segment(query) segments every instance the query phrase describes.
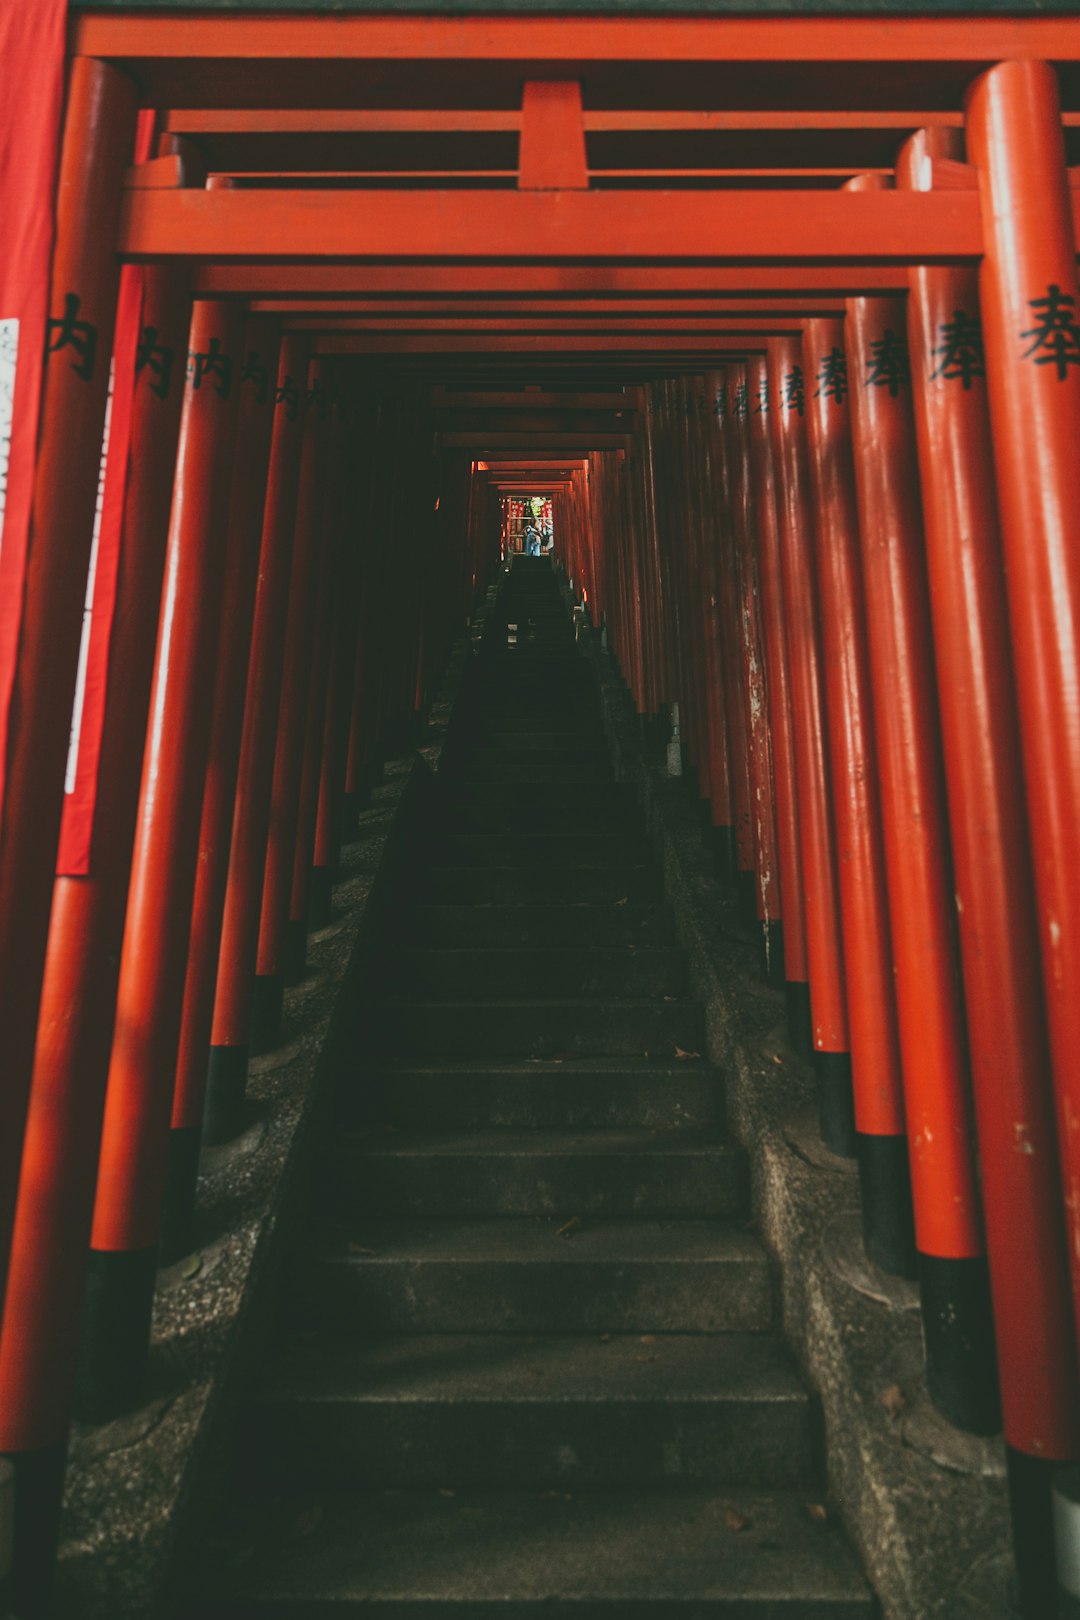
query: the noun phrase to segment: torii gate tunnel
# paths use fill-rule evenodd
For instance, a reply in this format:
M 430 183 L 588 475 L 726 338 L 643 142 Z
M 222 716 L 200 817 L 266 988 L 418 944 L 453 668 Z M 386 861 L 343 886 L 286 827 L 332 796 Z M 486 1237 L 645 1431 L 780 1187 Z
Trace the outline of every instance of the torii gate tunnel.
M 0 180 L 28 209 L 22 325 L 0 318 L 17 387 L 0 580 L 0 1283 L 0 1449 L 13 1463 L 29 1594 L 43 1582 L 76 1386 L 85 1415 L 115 1414 L 139 1391 L 157 1261 L 187 1252 L 200 1143 L 235 1133 L 250 1052 L 272 1046 L 309 925 L 326 920 L 339 842 L 383 759 L 411 745 L 455 642 L 499 570 L 502 500 L 550 495 L 557 556 L 587 622 L 606 634 L 648 737 L 667 739 L 676 714 L 685 767 L 706 810 L 719 870 L 759 920 L 767 974 L 786 988 L 791 1029 L 816 1066 L 824 1143 L 858 1161 L 866 1255 L 888 1274 L 919 1279 L 930 1396 L 950 1423 L 1006 1439 L 1022 1595 L 1043 1589 L 1055 1471 L 1080 1459 L 1080 367 L 1076 229 L 1080 154 L 1080 17 L 850 13 L 839 3 L 772 14 L 508 11 L 497 14 L 80 6 L 46 4 L 0 20 L 16 71 L 41 75 L 42 126 L 19 166 L 15 109 L 3 110 Z

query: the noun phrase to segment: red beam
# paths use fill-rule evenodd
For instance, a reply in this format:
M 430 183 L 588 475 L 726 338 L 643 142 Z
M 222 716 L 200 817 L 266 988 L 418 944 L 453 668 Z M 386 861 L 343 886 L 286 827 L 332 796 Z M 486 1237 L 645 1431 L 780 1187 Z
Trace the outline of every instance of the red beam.
M 529 296 L 575 297 L 584 294 L 617 296 L 653 293 L 727 293 L 738 297 L 748 292 L 781 296 L 817 293 L 840 297 L 861 293 L 907 291 L 907 268 L 853 263 L 827 266 L 757 265 L 599 265 L 415 264 L 400 265 L 303 262 L 268 264 L 205 264 L 197 269 L 196 286 L 199 296 L 319 296 L 376 294 L 505 295 L 520 293 Z

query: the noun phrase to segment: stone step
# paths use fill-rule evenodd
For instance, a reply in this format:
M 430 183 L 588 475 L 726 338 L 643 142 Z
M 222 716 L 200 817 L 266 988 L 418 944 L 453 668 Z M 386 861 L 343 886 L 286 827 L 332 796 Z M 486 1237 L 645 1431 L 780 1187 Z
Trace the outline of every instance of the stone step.
M 605 867 L 547 870 L 527 867 L 475 868 L 460 866 L 418 868 L 401 876 L 402 894 L 412 902 L 473 906 L 542 905 L 564 906 L 577 904 L 613 907 L 645 902 L 657 902 L 664 896 L 661 874 L 654 864 L 625 868 Z
M 521 835 L 554 834 L 561 836 L 580 834 L 612 836 L 635 834 L 644 839 L 644 825 L 637 806 L 628 801 L 619 801 L 607 810 L 565 807 L 553 811 L 545 804 L 524 804 L 512 810 L 501 804 L 466 803 L 452 804 L 440 802 L 432 806 L 429 828 L 432 835 L 461 832 L 512 833 Z
M 389 1123 L 399 1127 L 543 1129 L 656 1128 L 715 1126 L 724 1119 L 724 1090 L 721 1075 L 703 1060 L 679 1060 L 669 1063 L 628 1057 L 615 1060 L 599 1058 L 478 1065 L 467 1062 L 428 1064 L 385 1063 L 347 1069 L 338 1086 L 338 1113 L 343 1120 Z
M 475 1133 L 427 1131 L 337 1133 L 321 1157 L 316 1183 L 325 1212 L 345 1219 L 385 1211 L 411 1216 L 561 1215 L 565 1217 L 646 1215 L 658 1218 L 748 1215 L 749 1185 L 744 1151 L 727 1136 L 687 1129 L 517 1133 L 492 1129 Z
M 651 845 L 643 833 L 611 832 L 564 833 L 559 831 L 528 833 L 516 831 L 445 833 L 430 840 L 429 858 L 433 866 L 572 868 L 646 865 L 651 857 Z
M 510 752 L 550 754 L 568 750 L 588 749 L 594 754 L 606 752 L 606 744 L 601 730 L 596 726 L 566 727 L 544 731 L 536 729 L 519 730 L 494 724 L 475 735 L 480 745 Z
M 566 1616 L 568 1620 L 873 1620 L 878 1608 L 843 1538 L 811 1493 L 701 1487 L 571 1492 L 439 1491 L 347 1493 L 323 1498 L 309 1489 L 270 1503 L 254 1497 L 228 1526 L 217 1567 L 201 1575 L 201 1597 L 186 1609 L 183 1620 L 314 1620 L 315 1615 L 362 1616 L 369 1620 L 528 1620 L 535 1616 Z
M 734 1222 L 587 1219 L 567 1236 L 559 1236 L 560 1221 L 515 1217 L 469 1220 L 363 1218 L 329 1230 L 321 1245 L 296 1255 L 287 1292 L 287 1310 L 304 1330 L 394 1333 L 488 1332 L 493 1333 L 676 1333 L 761 1332 L 772 1325 L 772 1291 L 767 1256 L 759 1240 Z
M 410 945 L 386 951 L 379 964 L 378 979 L 389 994 L 439 998 L 471 997 L 498 998 L 585 996 L 653 997 L 680 996 L 686 989 L 686 963 L 680 948 L 664 946 L 572 946 L 564 948 L 479 947 L 419 948 Z
M 439 775 L 435 803 L 451 808 L 467 805 L 506 809 L 508 817 L 528 808 L 541 808 L 556 816 L 561 811 L 590 812 L 604 817 L 621 814 L 640 814 L 633 792 L 628 784 L 611 781 L 600 783 L 545 783 L 529 784 L 475 780 L 466 781 L 458 777 Z
M 383 999 L 369 1010 L 365 1022 L 369 1050 L 432 1057 L 498 1056 L 515 1058 L 631 1054 L 673 1058 L 680 1051 L 704 1051 L 704 1014 L 700 1005 L 691 1001 L 608 997 L 537 999 Z
M 467 780 L 486 780 L 527 783 L 598 784 L 612 780 L 611 763 L 596 750 L 587 750 L 587 756 L 579 759 L 567 753 L 530 757 L 495 749 L 473 748 L 466 755 L 454 757 L 444 768 L 448 774 L 455 774 Z
M 243 1482 L 257 1490 L 435 1486 L 574 1490 L 619 1485 L 704 1484 L 797 1489 L 813 1480 L 811 1403 L 778 1341 L 756 1335 L 593 1335 L 584 1337 L 463 1334 L 393 1337 L 364 1342 L 335 1338 L 296 1338 L 274 1360 L 241 1417 L 239 1440 Z
M 468 906 L 407 905 L 397 910 L 392 919 L 393 933 L 397 939 L 418 947 L 482 947 L 557 948 L 572 940 L 576 948 L 627 945 L 643 948 L 675 944 L 675 928 L 672 913 L 663 905 L 630 904 L 622 905 L 552 905 Z

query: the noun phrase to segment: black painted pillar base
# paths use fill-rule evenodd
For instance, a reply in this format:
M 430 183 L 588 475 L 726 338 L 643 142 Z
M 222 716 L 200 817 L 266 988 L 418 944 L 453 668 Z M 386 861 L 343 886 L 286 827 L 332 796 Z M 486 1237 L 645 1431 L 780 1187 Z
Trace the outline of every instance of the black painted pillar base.
M 272 1050 L 279 1044 L 283 1017 L 284 977 L 279 975 L 256 975 L 253 988 L 251 1017 L 250 1050 L 253 1055 L 260 1055 Z
M 811 1061 L 814 1051 L 812 1017 L 808 982 L 785 979 L 785 990 L 789 1036 L 794 1049 L 799 1057 L 807 1061 Z
M 758 922 L 758 886 L 756 873 L 751 869 L 739 869 L 736 882 L 740 912 L 744 921 L 751 926 L 756 926 Z
M 984 1258 L 944 1258 L 919 1254 L 919 1275 L 928 1389 L 932 1403 L 946 1420 L 965 1432 L 985 1436 L 996 1434 L 1002 1425 L 994 1333 L 987 1266 Z
M 331 922 L 333 914 L 333 888 L 335 873 L 332 867 L 314 866 L 311 871 L 309 897 L 309 925 L 312 930 L 326 927 Z
M 143 1397 L 148 1363 L 157 1256 L 157 1247 L 132 1251 L 90 1251 L 74 1406 L 75 1415 L 83 1422 L 102 1423 L 122 1415 L 137 1407 Z
M 209 1144 L 218 1144 L 232 1139 L 240 1131 L 248 1066 L 249 1052 L 247 1047 L 216 1046 L 210 1048 L 202 1134 L 203 1140 Z
M 819 1125 L 822 1140 L 829 1151 L 840 1157 L 852 1159 L 856 1157 L 856 1139 L 851 1059 L 847 1052 L 815 1051 L 812 1059 L 816 1078 Z
M 1055 1485 L 1059 1479 L 1063 1486 L 1074 1471 L 1066 1465 L 1022 1453 L 1006 1444 L 1005 1453 L 1015 1575 L 1015 1583 L 1011 1593 L 1014 1611 L 1020 1620 L 1038 1620 L 1042 1616 L 1080 1616 L 1080 1594 L 1073 1595 L 1075 1607 L 1070 1610 L 1064 1588 L 1060 1600 L 1058 1572 L 1062 1566 L 1055 1556 Z
M 786 981 L 785 970 L 783 924 L 781 919 L 761 921 L 760 926 L 761 949 L 760 954 L 760 966 L 762 979 L 774 989 L 783 989 Z
M 710 828 L 709 839 L 711 849 L 713 874 L 717 881 L 727 888 L 735 886 L 737 874 L 737 853 L 734 827 L 726 825 L 715 825 Z
M 49 1610 L 52 1581 L 59 1536 L 60 1519 L 68 1448 L 66 1438 L 61 1442 L 31 1451 L 7 1454 L 6 1459 L 14 1470 L 13 1563 L 9 1581 L 0 1584 L 0 1614 L 10 1614 L 18 1620 L 44 1620 Z
M 918 1275 L 918 1267 L 907 1141 L 905 1135 L 875 1135 L 858 1132 L 856 1140 L 864 1249 L 869 1260 L 887 1274 L 915 1281 Z
M 190 1253 L 193 1241 L 193 1230 L 202 1132 L 199 1127 L 172 1128 L 169 1135 L 160 1248 L 160 1264 L 168 1265 Z
M 299 919 L 290 918 L 286 926 L 283 956 L 283 980 L 285 985 L 296 985 L 304 979 L 306 972 L 307 955 L 308 923 L 306 917 Z

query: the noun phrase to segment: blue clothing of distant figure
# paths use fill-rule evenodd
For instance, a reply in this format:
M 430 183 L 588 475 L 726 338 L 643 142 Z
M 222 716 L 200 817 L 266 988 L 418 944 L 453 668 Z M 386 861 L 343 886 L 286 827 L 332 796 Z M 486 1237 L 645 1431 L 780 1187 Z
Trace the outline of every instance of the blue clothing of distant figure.
M 527 554 L 531 556 L 539 556 L 541 553 L 541 548 L 540 537 L 536 530 L 530 526 L 526 531 L 525 537 Z

